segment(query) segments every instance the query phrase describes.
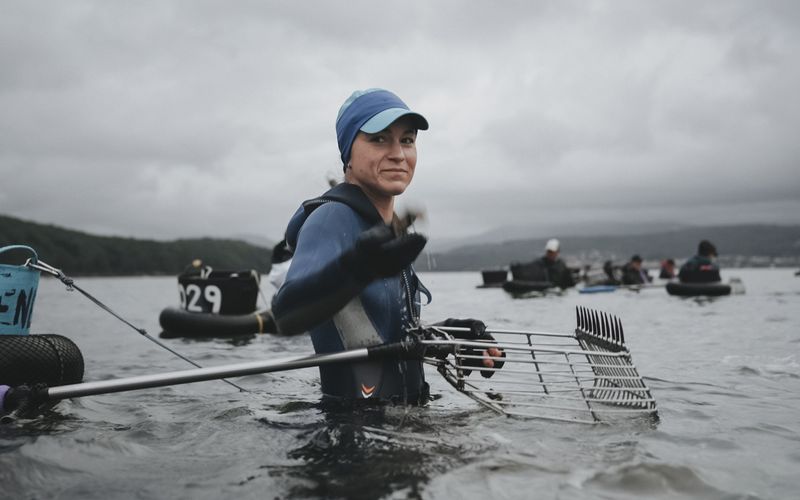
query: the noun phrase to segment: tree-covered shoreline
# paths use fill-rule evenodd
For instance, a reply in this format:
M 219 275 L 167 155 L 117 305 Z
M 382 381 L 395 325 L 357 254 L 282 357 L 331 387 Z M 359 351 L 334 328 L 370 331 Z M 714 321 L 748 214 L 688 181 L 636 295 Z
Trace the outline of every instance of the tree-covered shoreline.
M 196 258 L 216 269 L 228 269 L 235 270 L 254 269 L 262 273 L 269 272 L 271 250 L 239 240 L 203 238 L 162 241 L 119 237 L 97 236 L 52 225 L 40 224 L 0 215 L 0 247 L 16 244 L 26 245 L 34 248 L 42 260 L 70 275 L 89 276 L 175 275 L 180 273 Z M 24 252 L 10 251 L 0 255 L 0 263 L 22 264 L 28 255 Z

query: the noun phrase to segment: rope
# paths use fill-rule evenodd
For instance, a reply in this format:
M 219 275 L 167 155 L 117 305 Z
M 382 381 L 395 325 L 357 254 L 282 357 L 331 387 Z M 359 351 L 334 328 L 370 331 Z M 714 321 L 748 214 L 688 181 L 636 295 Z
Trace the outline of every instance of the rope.
M 157 345 L 183 360 L 198 368 L 202 368 L 202 366 L 185 356 L 181 354 L 149 335 L 145 329 L 137 327 L 118 314 L 99 300 L 75 284 L 73 279 L 67 276 L 60 270 L 53 267 L 41 260 L 33 263 L 30 259 L 26 262 L 26 266 L 52 275 L 60 280 L 66 286 L 68 291 L 77 290 L 96 305 L 130 327 L 141 335 Z M 220 379 L 224 382 L 234 387 L 242 392 L 250 392 L 238 385 L 226 379 Z
M 259 329 L 258 333 L 261 334 L 265 333 L 264 332 L 264 323 L 262 318 L 258 312 L 256 312 L 255 315 L 258 325 Z
M 264 303 L 264 307 L 268 309 L 271 304 L 267 299 L 260 285 L 260 274 L 255 270 L 251 270 L 250 272 L 254 279 L 258 287 L 258 292 L 260 297 Z M 262 321 L 259 321 L 260 326 Z M 259 333 L 264 333 L 260 331 Z

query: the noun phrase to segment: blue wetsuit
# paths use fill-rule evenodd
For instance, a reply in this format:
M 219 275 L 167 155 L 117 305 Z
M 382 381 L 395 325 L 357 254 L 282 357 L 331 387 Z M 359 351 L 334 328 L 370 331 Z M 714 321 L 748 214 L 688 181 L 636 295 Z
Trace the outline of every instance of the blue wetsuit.
M 329 353 L 402 340 L 405 327 L 417 324 L 420 311 L 420 292 L 430 296 L 410 266 L 397 275 L 373 281 L 364 287 L 341 265 L 340 256 L 352 247 L 362 232 L 383 221 L 376 209 L 358 186 L 345 183 L 336 186 L 318 198 L 304 202 L 292 218 L 287 228 L 286 241 L 295 251 L 284 283 L 273 299 L 273 313 L 279 325 L 290 324 L 309 330 L 316 353 Z M 325 395 L 347 399 L 361 399 L 372 398 L 412 403 L 423 402 L 428 398 L 428 386 L 425 381 L 422 363 L 417 360 L 385 360 L 320 366 L 322 390 Z M 330 317 L 319 317 L 318 310 L 324 310 L 332 300 L 347 304 Z

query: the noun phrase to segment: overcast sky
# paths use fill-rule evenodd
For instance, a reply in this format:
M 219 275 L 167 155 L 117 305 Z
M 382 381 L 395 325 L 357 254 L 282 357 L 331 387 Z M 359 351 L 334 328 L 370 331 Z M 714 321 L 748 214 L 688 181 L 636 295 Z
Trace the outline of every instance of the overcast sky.
M 467 237 L 499 226 L 566 227 L 616 222 L 697 224 L 748 222 L 800 223 L 800 3 L 793 1 L 424 1 L 380 2 L 156 1 L 0 1 L 0 213 L 100 234 L 165 239 L 184 237 L 253 235 L 278 240 L 299 203 L 326 190 L 328 177 L 342 174 L 333 126 L 339 106 L 353 90 L 377 86 L 391 89 L 429 120 L 432 128 L 419 134 L 417 176 L 400 203 L 427 209 L 426 231 L 433 238 Z

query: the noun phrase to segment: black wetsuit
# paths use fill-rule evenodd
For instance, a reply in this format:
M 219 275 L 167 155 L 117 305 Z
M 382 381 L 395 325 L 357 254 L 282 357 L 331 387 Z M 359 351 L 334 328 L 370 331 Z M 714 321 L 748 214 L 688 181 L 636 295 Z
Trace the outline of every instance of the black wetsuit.
M 630 262 L 622 266 L 622 284 L 627 285 L 645 284 L 651 282 L 652 280 L 646 270 L 642 269 L 636 270 Z
M 679 281 L 687 283 L 704 283 L 717 282 L 721 281 L 719 265 L 708 256 L 695 255 L 682 265 L 679 272 Z
M 544 271 L 545 281 L 550 281 L 555 285 L 563 289 L 575 286 L 575 282 L 572 273 L 566 265 L 560 258 L 553 261 L 544 256 L 539 261 Z

